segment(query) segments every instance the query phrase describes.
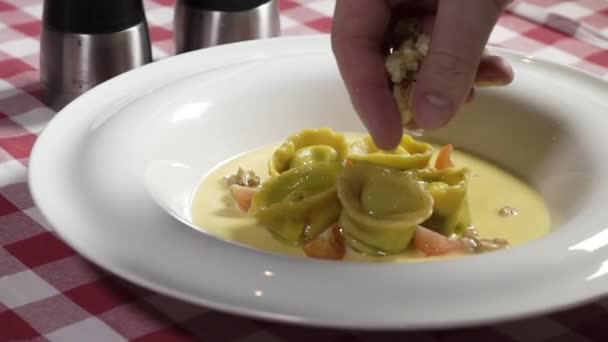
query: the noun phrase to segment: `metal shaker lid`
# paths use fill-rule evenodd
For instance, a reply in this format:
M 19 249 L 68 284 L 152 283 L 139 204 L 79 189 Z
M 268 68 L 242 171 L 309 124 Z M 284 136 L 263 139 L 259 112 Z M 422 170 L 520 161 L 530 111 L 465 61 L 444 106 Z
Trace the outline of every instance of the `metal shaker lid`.
M 253 9 L 271 1 L 272 0 L 184 0 L 184 3 L 189 6 L 202 10 L 215 11 L 230 12 L 245 11 Z
M 44 24 L 58 31 L 64 32 L 88 34 L 110 33 L 121 31 L 134 26 L 145 20 L 145 15 L 142 0 L 44 0 L 43 18 Z

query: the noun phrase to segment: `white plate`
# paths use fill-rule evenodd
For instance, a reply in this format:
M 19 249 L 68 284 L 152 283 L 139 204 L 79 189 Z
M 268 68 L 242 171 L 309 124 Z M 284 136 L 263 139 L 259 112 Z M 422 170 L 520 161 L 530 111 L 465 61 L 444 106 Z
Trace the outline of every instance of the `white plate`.
M 444 139 L 515 171 L 537 188 L 548 202 L 556 230 L 545 238 L 505 251 L 438 262 L 407 264 L 338 263 L 281 256 L 238 246 L 188 228 L 157 205 L 165 206 L 186 222 L 192 193 L 203 174 L 219 162 L 252 148 L 281 141 L 289 134 L 306 127 L 329 126 L 339 130 L 362 130 L 339 78 L 326 35 L 244 42 L 173 57 L 127 73 L 92 90 L 61 111 L 38 140 L 30 161 L 30 185 L 37 206 L 63 239 L 89 260 L 126 279 L 159 292 L 221 310 L 261 318 L 318 326 L 366 329 L 402 329 L 459 326 L 515 318 L 574 305 L 606 293 L 608 265 L 608 212 L 604 205 L 608 199 L 608 159 L 604 150 L 608 127 L 607 84 L 584 74 L 500 50 L 514 65 L 518 77 L 512 87 L 480 91 L 478 100 L 445 130 L 432 134 L 437 139 Z

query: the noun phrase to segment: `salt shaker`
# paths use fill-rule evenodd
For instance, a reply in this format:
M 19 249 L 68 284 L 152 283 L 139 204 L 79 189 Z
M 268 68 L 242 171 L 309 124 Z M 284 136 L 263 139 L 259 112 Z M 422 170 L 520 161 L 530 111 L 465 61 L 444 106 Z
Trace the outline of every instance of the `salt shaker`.
M 59 110 L 75 98 L 97 85 L 117 75 L 150 62 L 152 58 L 150 39 L 142 0 L 45 0 L 43 10 L 43 28 L 41 38 L 40 66 L 43 97 L 46 104 L 55 110 Z
M 217 45 L 239 41 L 274 37 L 280 35 L 280 27 L 279 10 L 277 0 L 177 0 L 174 18 L 174 25 L 176 52 L 180 53 Z

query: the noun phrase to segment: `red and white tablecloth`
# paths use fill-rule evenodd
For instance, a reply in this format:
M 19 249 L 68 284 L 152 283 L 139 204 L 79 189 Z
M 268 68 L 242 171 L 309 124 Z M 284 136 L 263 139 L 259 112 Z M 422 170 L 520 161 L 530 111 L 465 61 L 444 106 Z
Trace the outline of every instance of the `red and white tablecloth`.
M 253 320 L 225 314 L 180 302 L 136 287 L 104 272 L 87 262 L 56 237 L 33 204 L 29 194 L 27 180 L 28 156 L 37 136 L 55 113 L 41 102 L 38 67 L 39 39 L 41 24 L 42 0 L 0 0 L 0 340 L 71 341 L 186 341 L 190 340 L 251 342 L 256 341 L 470 341 L 474 338 L 492 341 L 608 341 L 608 299 L 602 299 L 578 308 L 524 320 L 474 328 L 433 331 L 377 333 L 327 330 L 296 327 Z M 608 0 L 526 0 L 514 3 L 493 32 L 490 43 L 521 51 L 532 56 L 551 60 L 579 68 L 608 79 Z M 283 34 L 288 35 L 329 32 L 334 4 L 333 0 L 280 0 Z M 146 0 L 146 5 L 156 59 L 172 55 L 174 48 L 171 31 L 174 0 Z

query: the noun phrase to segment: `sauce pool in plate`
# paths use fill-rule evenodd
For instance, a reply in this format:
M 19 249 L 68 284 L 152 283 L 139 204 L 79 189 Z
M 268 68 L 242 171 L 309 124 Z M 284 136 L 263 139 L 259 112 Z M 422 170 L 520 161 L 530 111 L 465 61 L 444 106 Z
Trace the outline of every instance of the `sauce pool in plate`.
M 517 177 L 494 165 L 467 153 L 456 150 L 452 153 L 453 162 L 458 166 L 467 167 L 471 170 L 468 192 L 471 219 L 481 238 L 505 238 L 511 246 L 517 246 L 541 237 L 550 232 L 550 215 L 542 197 L 533 189 Z M 253 218 L 240 211 L 234 204 L 227 186 L 223 177 L 233 174 L 239 167 L 253 171 L 261 177 L 262 183 L 268 179 L 268 163 L 278 145 L 262 147 L 227 160 L 216 167 L 203 179 L 194 196 L 192 212 L 193 222 L 200 230 L 226 240 L 270 252 L 295 256 L 307 257 L 301 248 L 283 244 Z M 454 257 L 460 254 L 437 257 L 429 257 L 409 247 L 405 252 L 397 255 L 378 257 L 364 255 L 348 249 L 344 261 L 397 262 L 420 261 Z M 361 138 L 363 134 L 345 134 L 349 142 Z

